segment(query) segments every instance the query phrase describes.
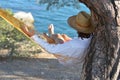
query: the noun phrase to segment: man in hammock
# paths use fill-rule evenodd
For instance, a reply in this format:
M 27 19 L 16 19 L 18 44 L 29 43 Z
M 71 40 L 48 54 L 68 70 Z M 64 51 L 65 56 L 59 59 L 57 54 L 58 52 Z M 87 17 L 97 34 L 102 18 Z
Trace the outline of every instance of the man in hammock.
M 55 38 L 50 38 L 49 36 L 45 35 L 45 36 L 47 40 L 47 42 L 44 40 L 38 37 L 34 32 L 34 30 L 27 30 L 27 29 L 23 27 L 22 30 L 37 43 L 47 51 L 55 56 L 56 56 L 56 57 L 61 64 L 66 65 L 70 65 L 75 64 L 79 62 L 82 62 L 83 61 L 86 54 L 87 49 L 91 40 L 93 31 L 94 31 L 94 28 L 91 22 L 90 23 L 91 16 L 87 13 L 83 11 L 81 12 L 80 12 L 76 15 L 72 16 L 68 18 L 68 24 L 73 28 L 76 30 L 77 30 L 78 36 L 78 37 L 71 39 L 70 37 L 68 41 L 64 41 L 64 39 L 62 39 L 63 37 L 62 38 L 58 37 L 59 39 L 63 40 L 63 42 L 61 43 L 55 44 L 51 44 L 50 45 L 49 40 L 53 39 L 52 40 Z M 50 32 L 53 31 L 52 29 Z M 54 33 L 55 32 L 51 33 L 54 34 Z

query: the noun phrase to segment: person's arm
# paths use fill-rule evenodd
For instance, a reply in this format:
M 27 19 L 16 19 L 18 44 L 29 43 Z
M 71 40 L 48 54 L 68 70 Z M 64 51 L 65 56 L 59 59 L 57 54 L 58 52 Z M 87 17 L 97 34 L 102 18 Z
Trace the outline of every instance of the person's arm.
M 26 27 L 28 26 L 23 25 L 25 26 L 21 27 L 21 30 L 30 37 L 34 35 L 35 34 L 35 30 L 30 29 L 32 30 L 30 30 Z

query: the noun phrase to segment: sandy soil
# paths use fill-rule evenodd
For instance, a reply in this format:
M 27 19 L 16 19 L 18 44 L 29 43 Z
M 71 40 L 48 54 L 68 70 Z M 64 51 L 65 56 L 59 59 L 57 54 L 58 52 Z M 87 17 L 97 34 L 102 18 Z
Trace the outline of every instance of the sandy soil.
M 0 80 L 80 80 L 80 64 L 78 67 L 74 67 L 72 66 L 66 67 L 60 64 L 59 63 L 56 58 L 52 55 L 45 53 L 41 53 L 39 54 L 38 54 L 32 57 L 11 57 L 13 58 L 7 57 L 9 58 L 5 57 L 0 57 Z

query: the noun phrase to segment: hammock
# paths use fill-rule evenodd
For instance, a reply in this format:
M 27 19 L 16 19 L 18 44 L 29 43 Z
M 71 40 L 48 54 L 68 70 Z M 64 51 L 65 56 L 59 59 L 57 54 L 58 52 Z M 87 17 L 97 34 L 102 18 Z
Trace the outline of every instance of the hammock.
M 6 11 L 0 8 L 0 17 L 1 17 L 14 27 L 19 31 L 22 33 L 29 39 L 33 42 L 35 43 L 37 43 L 33 41 L 35 40 L 33 40 L 26 34 L 22 31 L 20 27 L 24 26 L 25 24 L 11 15 Z M 42 51 L 48 52 L 46 51 L 39 45 L 41 47 Z
M 26 34 L 22 31 L 20 27 L 24 26 L 25 24 L 11 15 L 6 11 L 0 8 L 0 17 L 1 17 L 9 23 L 19 31 L 22 33 L 29 39 L 33 42 L 37 44 L 34 40 L 33 40 Z M 61 57 L 63 60 L 64 63 L 66 60 L 74 59 L 72 60 L 77 60 L 77 58 L 69 57 L 56 54 L 53 55 L 56 57 Z M 39 45 L 41 48 L 41 50 L 47 53 L 48 53 L 43 47 Z

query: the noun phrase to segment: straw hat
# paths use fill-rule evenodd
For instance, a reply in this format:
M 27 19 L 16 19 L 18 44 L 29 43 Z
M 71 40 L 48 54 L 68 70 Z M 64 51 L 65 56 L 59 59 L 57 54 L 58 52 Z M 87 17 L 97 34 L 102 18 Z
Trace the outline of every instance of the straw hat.
M 94 27 L 91 23 L 90 19 L 90 15 L 87 13 L 83 11 L 82 11 L 77 14 L 79 15 L 72 16 L 68 18 L 68 23 L 71 27 L 75 29 L 79 32 L 86 33 L 92 33 L 94 31 Z

